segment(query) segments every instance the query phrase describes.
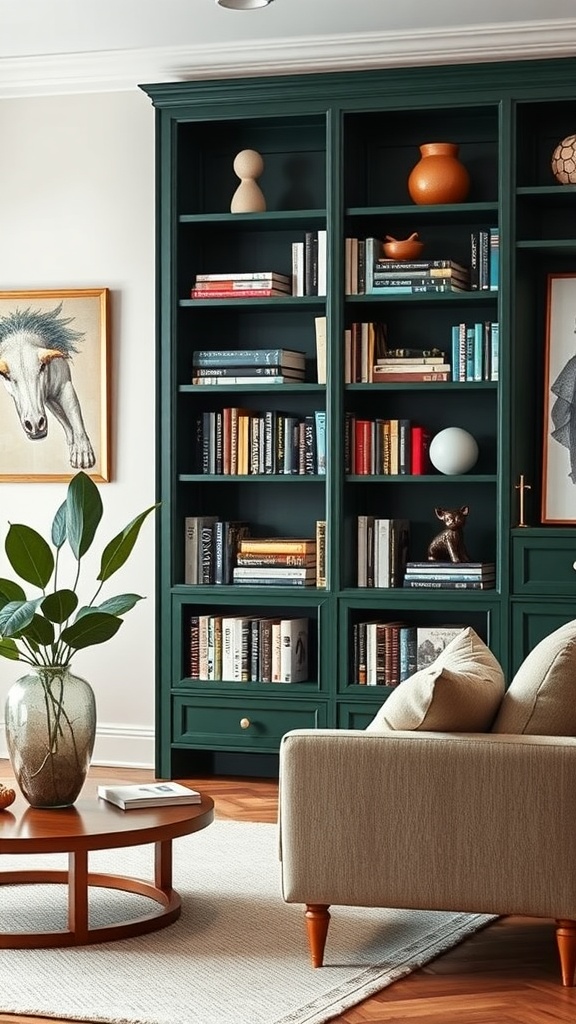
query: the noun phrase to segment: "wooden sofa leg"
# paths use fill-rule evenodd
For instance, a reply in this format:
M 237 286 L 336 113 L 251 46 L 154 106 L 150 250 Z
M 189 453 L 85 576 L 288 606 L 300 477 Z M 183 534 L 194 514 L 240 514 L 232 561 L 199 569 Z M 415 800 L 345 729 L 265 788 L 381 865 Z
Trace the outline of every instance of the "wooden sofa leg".
M 563 986 L 568 987 L 574 987 L 574 977 L 576 969 L 576 921 L 563 919 L 556 920 L 556 936 L 560 959 L 562 979 Z
M 324 953 L 330 917 L 328 905 L 307 904 L 305 914 L 308 941 L 313 967 L 315 968 L 323 966 Z

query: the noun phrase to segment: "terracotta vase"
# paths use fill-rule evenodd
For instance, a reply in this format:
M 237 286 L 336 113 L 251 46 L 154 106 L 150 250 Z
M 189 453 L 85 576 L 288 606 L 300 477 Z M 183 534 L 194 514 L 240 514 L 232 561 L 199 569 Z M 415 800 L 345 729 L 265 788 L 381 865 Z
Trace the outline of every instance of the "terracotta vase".
M 470 182 L 469 173 L 458 157 L 459 148 L 457 144 L 435 142 L 420 145 L 421 158 L 410 173 L 408 180 L 408 190 L 411 198 L 417 205 L 427 205 L 457 203 L 465 200 L 469 192 Z

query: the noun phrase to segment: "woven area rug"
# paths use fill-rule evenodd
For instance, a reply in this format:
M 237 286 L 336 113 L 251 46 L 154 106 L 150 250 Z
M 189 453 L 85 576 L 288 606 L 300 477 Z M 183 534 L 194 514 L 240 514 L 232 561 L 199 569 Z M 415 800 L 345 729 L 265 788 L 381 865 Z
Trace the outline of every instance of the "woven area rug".
M 217 821 L 201 833 L 174 841 L 174 884 L 183 897 L 183 915 L 174 925 L 148 936 L 73 949 L 1 951 L 0 1011 L 119 1024 L 321 1024 L 438 956 L 493 919 L 487 915 L 343 908 L 333 908 L 324 968 L 314 970 L 309 963 L 302 907 L 285 904 L 281 899 L 276 827 L 272 825 Z M 64 886 L 3 887 L 0 902 L 0 929 L 44 930 L 65 925 L 66 907 Z M 152 847 L 139 847 L 125 850 L 95 852 L 90 859 L 91 869 L 151 878 L 152 874 Z M 91 923 L 103 924 L 142 910 L 143 897 L 95 888 L 90 897 Z M 66 866 L 62 856 L 0 857 L 1 869 Z

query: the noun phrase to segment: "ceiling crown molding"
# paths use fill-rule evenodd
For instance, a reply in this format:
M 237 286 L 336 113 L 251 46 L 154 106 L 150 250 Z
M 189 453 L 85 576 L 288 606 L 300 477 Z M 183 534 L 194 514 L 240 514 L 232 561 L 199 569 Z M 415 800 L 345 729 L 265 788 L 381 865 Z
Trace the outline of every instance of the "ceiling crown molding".
M 571 56 L 576 53 L 576 18 L 489 26 L 485 25 L 399 32 L 283 39 L 237 44 L 105 51 L 0 59 L 0 99 L 36 96 L 131 90 L 143 83 L 328 71 L 462 63 Z

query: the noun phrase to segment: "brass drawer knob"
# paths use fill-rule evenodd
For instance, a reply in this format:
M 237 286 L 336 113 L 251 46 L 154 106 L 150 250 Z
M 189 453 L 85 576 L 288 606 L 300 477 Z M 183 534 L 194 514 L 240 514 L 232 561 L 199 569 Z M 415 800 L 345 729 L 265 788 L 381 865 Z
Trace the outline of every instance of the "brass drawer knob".
M 251 724 L 250 719 L 249 719 L 245 717 L 240 720 L 240 727 L 245 730 L 249 728 Z

